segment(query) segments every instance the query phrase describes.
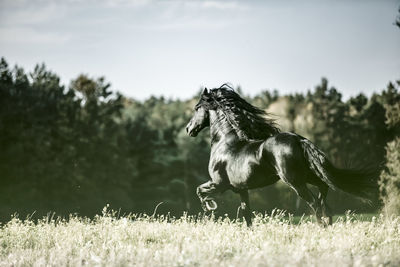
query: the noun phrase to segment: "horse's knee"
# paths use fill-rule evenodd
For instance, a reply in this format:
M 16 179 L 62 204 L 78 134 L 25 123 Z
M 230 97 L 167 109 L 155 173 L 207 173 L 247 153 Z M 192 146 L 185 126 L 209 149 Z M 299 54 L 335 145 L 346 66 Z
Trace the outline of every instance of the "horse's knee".
M 205 194 L 209 193 L 210 189 L 210 187 L 209 189 L 211 183 L 210 182 L 206 182 L 206 183 L 199 185 L 196 190 L 196 193 L 201 200 Z

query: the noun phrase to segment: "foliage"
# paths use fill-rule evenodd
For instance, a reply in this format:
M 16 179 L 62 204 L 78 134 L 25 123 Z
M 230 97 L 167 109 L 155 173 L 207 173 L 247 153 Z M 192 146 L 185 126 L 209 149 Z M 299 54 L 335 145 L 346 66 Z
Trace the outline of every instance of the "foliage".
M 131 198 L 123 188 L 130 187 L 130 180 L 125 179 L 128 173 L 135 173 L 134 159 L 127 157 L 126 140 L 120 132 L 121 128 L 114 119 L 120 116 L 122 108 L 122 97 L 117 94 L 111 94 L 103 80 L 92 81 L 92 85 L 99 89 L 95 98 L 87 94 L 83 100 L 75 93 L 84 87 L 74 82 L 74 87 L 67 89 L 60 85 L 59 77 L 46 69 L 45 65 L 38 65 L 28 76 L 18 66 L 12 71 L 8 70 L 6 63 L 3 59 L 1 63 L 0 106 L 0 144 L 1 200 L 3 204 L 1 211 L 3 218 L 14 212 L 26 212 L 52 210 L 60 212 L 72 211 L 89 214 L 93 207 L 102 207 L 104 200 L 116 202 L 123 207 L 126 200 Z M 88 78 L 81 75 L 78 79 Z M 103 188 L 110 188 L 106 192 Z
M 395 214 L 400 214 L 400 164 L 399 166 L 400 158 L 400 138 L 396 137 L 394 140 L 388 143 L 386 148 L 387 152 L 387 157 L 386 168 L 383 172 L 381 176 L 380 187 L 381 187 L 382 199 L 384 203 L 384 207 L 383 211 L 388 215 Z
M 293 216 L 285 217 L 283 212 L 275 211 L 265 216 L 257 214 L 251 230 L 241 223 L 225 217 L 216 221 L 211 217 L 185 215 L 179 218 L 164 216 L 131 215 L 126 217 L 117 217 L 117 213 L 103 210 L 103 216 L 96 216 L 93 220 L 72 216 L 67 219 L 54 218 L 49 215 L 36 223 L 28 219 L 24 221 L 14 218 L 0 228 L 0 266 L 64 266 L 68 265 L 77 266 L 221 266 L 368 266 L 398 266 L 400 262 L 398 250 L 400 244 L 399 217 L 386 219 L 382 216 L 372 217 L 372 221 L 363 221 L 351 215 L 339 218 L 332 226 L 326 228 L 320 227 L 306 218 L 302 218 L 299 223 L 293 223 Z
M 400 215 L 400 93 L 399 89 L 400 85 L 400 80 L 395 83 L 389 83 L 386 90 L 382 94 L 385 101 L 386 111 L 386 122 L 389 128 L 394 134 L 395 138 L 386 145 L 386 165 L 381 175 L 380 185 L 381 195 L 384 205 L 384 212 L 389 215 L 394 214 Z

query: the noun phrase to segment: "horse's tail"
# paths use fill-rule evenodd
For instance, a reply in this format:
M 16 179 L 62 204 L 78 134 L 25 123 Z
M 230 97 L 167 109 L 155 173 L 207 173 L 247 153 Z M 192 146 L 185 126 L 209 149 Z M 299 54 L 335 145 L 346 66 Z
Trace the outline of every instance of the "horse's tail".
M 375 200 L 378 194 L 378 181 L 380 170 L 376 168 L 346 169 L 337 168 L 329 161 L 323 152 L 319 149 L 310 141 L 304 138 L 300 141 L 304 151 L 306 159 L 312 172 L 330 187 L 335 190 L 339 189 L 343 191 L 357 196 L 367 200 Z

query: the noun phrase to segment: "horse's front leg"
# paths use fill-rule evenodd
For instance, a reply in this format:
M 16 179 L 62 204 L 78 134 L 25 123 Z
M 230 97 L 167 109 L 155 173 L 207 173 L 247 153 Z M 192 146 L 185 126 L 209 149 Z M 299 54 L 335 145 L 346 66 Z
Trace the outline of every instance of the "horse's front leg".
M 246 190 L 242 190 L 239 192 L 241 199 L 241 209 L 247 225 L 249 228 L 252 224 L 251 217 L 251 211 L 249 203 L 249 198 L 248 191 Z
M 209 182 L 204 183 L 197 187 L 197 194 L 200 200 L 202 207 L 204 211 L 212 211 L 217 209 L 217 204 L 215 201 L 213 196 L 215 193 L 222 192 L 222 186 L 212 181 L 207 181 Z

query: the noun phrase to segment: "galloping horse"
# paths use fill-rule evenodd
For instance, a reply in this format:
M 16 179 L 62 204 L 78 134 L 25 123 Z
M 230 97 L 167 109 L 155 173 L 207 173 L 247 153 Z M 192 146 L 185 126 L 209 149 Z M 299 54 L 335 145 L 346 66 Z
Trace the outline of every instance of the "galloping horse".
M 241 195 L 241 206 L 247 225 L 251 226 L 251 215 L 248 190 L 273 184 L 280 179 L 292 188 L 301 198 L 305 200 L 315 213 L 318 222 L 324 224 L 332 224 L 332 217 L 326 202 L 328 189 L 339 189 L 362 198 L 371 198 L 377 190 L 377 173 L 373 171 L 342 169 L 333 166 L 322 151 L 306 138 L 291 132 L 281 132 L 272 119 L 267 118 L 267 112 L 253 106 L 240 97 L 230 86 L 225 84 L 220 87 L 209 90 L 204 89 L 196 106 L 194 114 L 186 128 L 187 133 L 194 138 L 204 127 L 210 127 L 211 151 L 208 169 L 211 180 L 197 187 L 197 194 L 205 211 L 213 211 L 218 207 L 213 196 L 217 193 L 221 193 L 229 189 Z M 315 196 L 307 186 L 307 183 L 318 187 L 319 195 Z

